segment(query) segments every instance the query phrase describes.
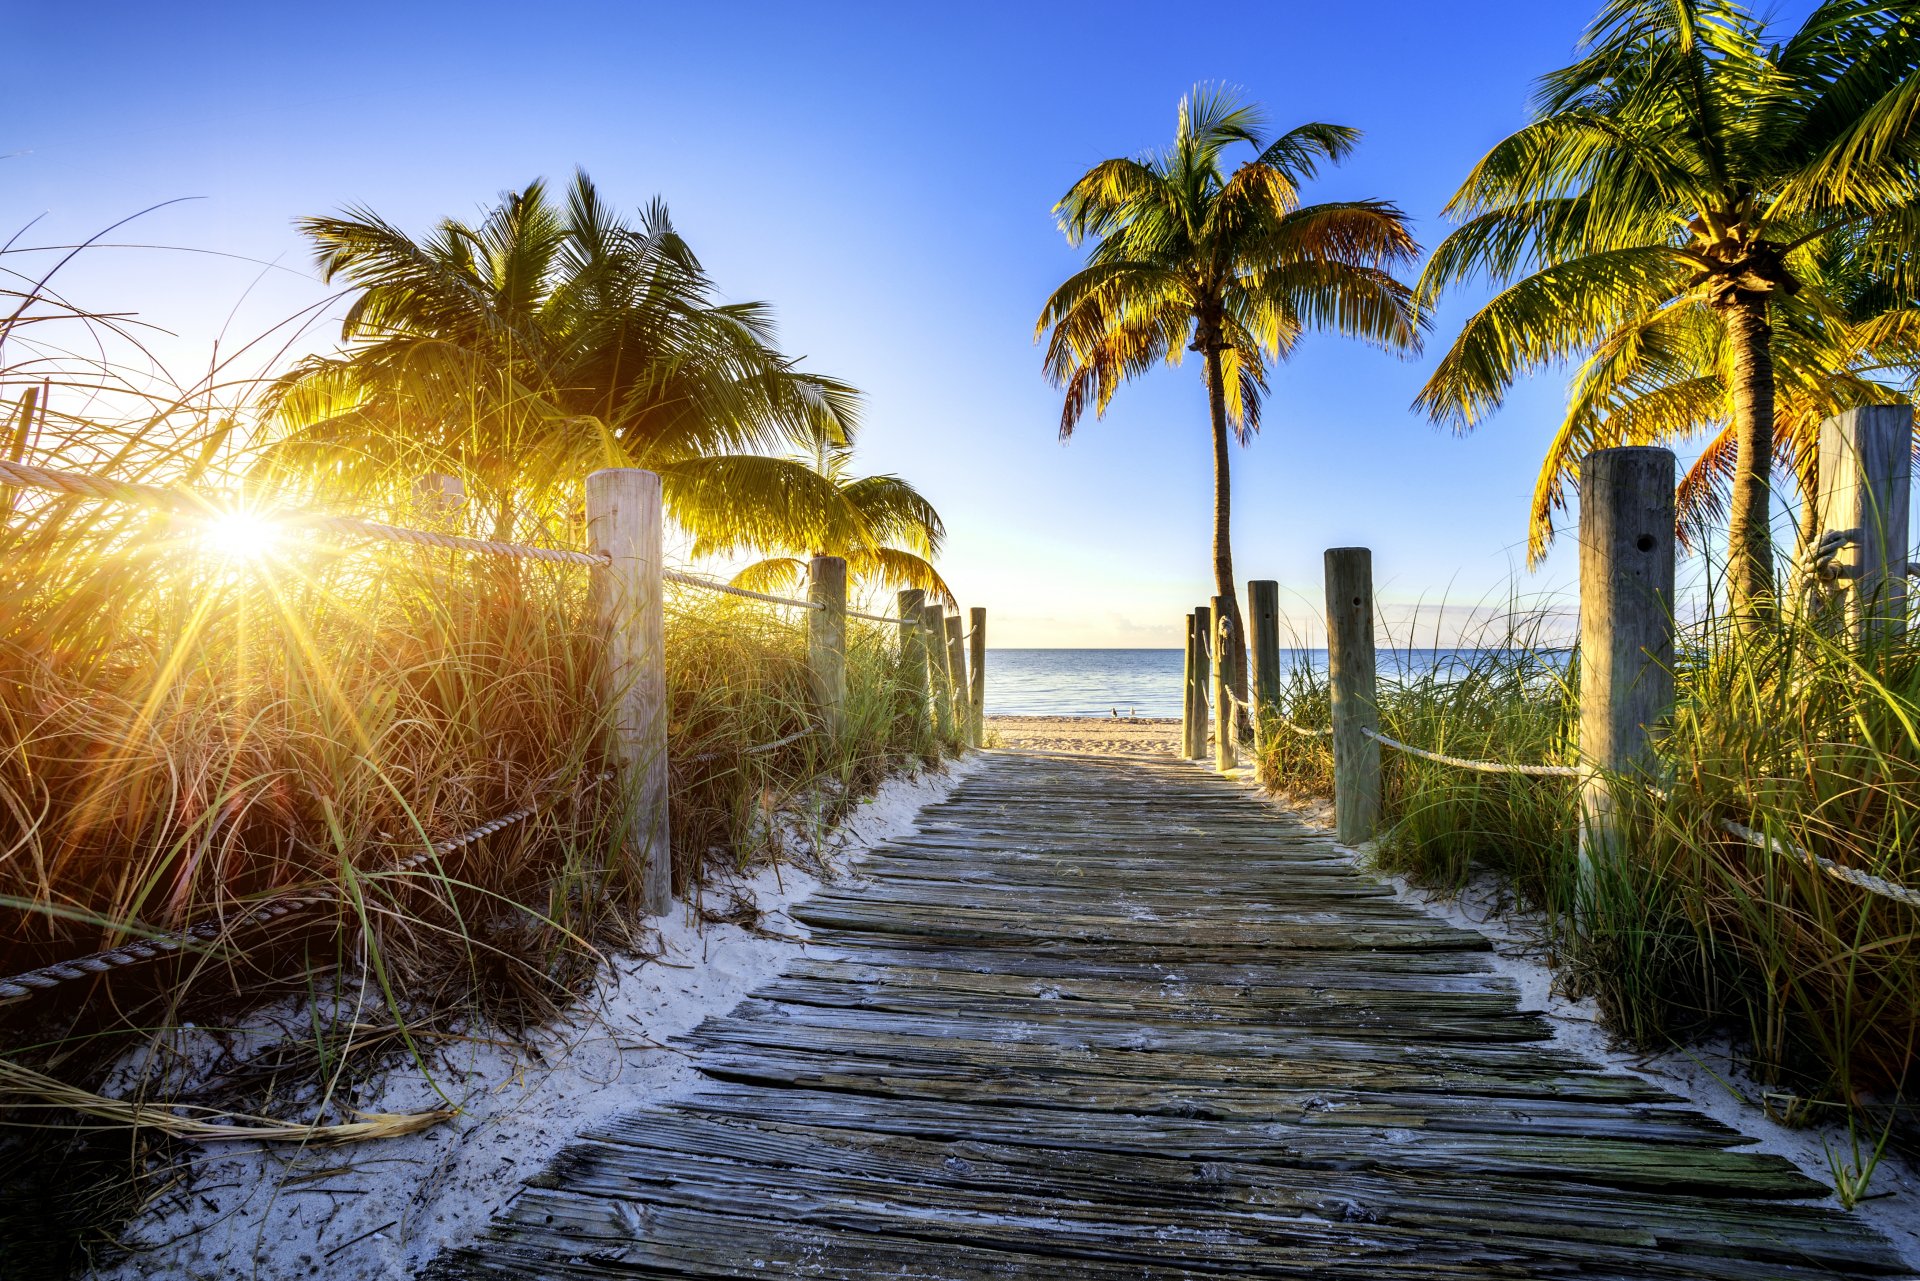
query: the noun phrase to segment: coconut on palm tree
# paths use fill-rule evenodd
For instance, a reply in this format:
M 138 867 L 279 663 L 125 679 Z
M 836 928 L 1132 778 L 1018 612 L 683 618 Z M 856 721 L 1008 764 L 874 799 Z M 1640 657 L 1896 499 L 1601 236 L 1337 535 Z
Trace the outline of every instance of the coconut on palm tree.
M 610 209 L 583 173 L 557 205 L 540 182 L 507 194 L 477 225 L 449 219 L 418 240 L 366 210 L 303 221 L 326 279 L 354 286 L 340 353 L 307 358 L 274 388 L 273 405 L 291 428 L 269 460 L 311 482 L 346 481 L 361 493 L 385 487 L 404 494 L 423 473 L 450 473 L 467 484 L 475 516 L 494 538 L 577 510 L 579 478 L 597 466 L 645 466 L 661 474 L 667 510 L 697 538 L 766 551 L 860 542 L 867 523 L 828 478 L 796 459 L 764 451 L 850 441 L 857 422 L 858 395 L 842 382 L 803 371 L 776 349 L 765 305 L 718 303 L 713 285 L 657 200 L 632 225 Z
M 1914 4 L 1827 0 L 1782 40 L 1760 18 L 1730 0 L 1612 0 L 1590 28 L 1580 60 L 1540 81 L 1533 120 L 1484 156 L 1446 208 L 1463 223 L 1437 249 L 1419 285 L 1423 308 L 1454 284 L 1483 275 L 1504 289 L 1468 321 L 1415 403 L 1436 418 L 1468 429 L 1498 404 L 1516 376 L 1562 360 L 1584 358 L 1580 399 L 1602 405 L 1700 346 L 1702 318 L 1717 330 L 1735 457 L 1729 504 L 1729 577 L 1734 613 L 1750 627 L 1769 617 L 1774 589 L 1769 503 L 1776 416 L 1776 322 L 1785 308 L 1813 317 L 1835 310 L 1813 285 L 1817 258 L 1836 239 L 1884 257 L 1910 297 L 1913 201 L 1920 188 L 1912 119 L 1920 101 L 1920 11 Z
M 1180 364 L 1189 350 L 1200 355 L 1207 394 L 1214 477 L 1213 561 L 1215 592 L 1230 602 L 1235 636 L 1243 635 L 1232 566 L 1229 434 L 1246 445 L 1258 429 L 1270 362 L 1286 358 L 1307 330 L 1330 330 L 1400 352 L 1418 351 L 1421 335 L 1408 288 L 1392 272 L 1418 254 L 1404 215 L 1389 202 L 1366 200 L 1303 205 L 1300 190 L 1322 163 L 1337 163 L 1349 154 L 1360 136 L 1354 129 L 1323 123 L 1301 125 L 1268 142 L 1259 110 L 1227 91 L 1197 88 L 1180 102 L 1174 145 L 1163 153 L 1101 161 L 1077 180 L 1055 207 L 1057 222 L 1072 244 L 1092 241 L 1087 266 L 1058 287 L 1041 310 L 1035 337 L 1046 336 L 1045 372 L 1065 393 L 1059 435 L 1069 439 L 1087 408 L 1102 416 L 1119 384 L 1162 364 Z M 1234 645 L 1231 678 L 1236 697 L 1246 699 L 1245 646 Z M 1252 154 L 1230 169 L 1233 148 L 1245 146 Z

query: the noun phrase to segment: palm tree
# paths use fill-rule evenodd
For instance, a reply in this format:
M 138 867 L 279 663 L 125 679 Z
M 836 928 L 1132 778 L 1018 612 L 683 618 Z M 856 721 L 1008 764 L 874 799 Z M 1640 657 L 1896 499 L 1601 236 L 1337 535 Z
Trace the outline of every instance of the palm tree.
M 1215 489 L 1213 543 L 1215 591 L 1231 603 L 1234 636 L 1243 636 L 1230 545 L 1229 428 L 1244 446 L 1258 429 L 1268 362 L 1287 357 L 1306 329 L 1330 330 L 1400 352 L 1418 351 L 1421 336 L 1408 288 L 1391 273 L 1418 253 L 1403 213 L 1387 202 L 1367 200 L 1301 205 L 1300 189 L 1322 162 L 1337 163 L 1353 150 L 1359 131 L 1331 124 L 1308 123 L 1265 142 L 1261 112 L 1227 91 L 1198 87 L 1180 102 L 1174 145 L 1165 153 L 1101 161 L 1075 182 L 1053 211 L 1071 244 L 1093 241 L 1086 266 L 1053 292 L 1036 323 L 1036 338 L 1048 334 L 1045 367 L 1051 382 L 1066 389 L 1059 434 L 1067 440 L 1090 404 L 1101 417 L 1120 383 L 1163 363 L 1178 365 L 1188 350 L 1201 354 L 1209 403 Z M 1246 699 L 1245 647 L 1235 645 L 1232 678 L 1236 697 Z M 1255 154 L 1228 173 L 1224 166 L 1229 149 L 1243 143 Z
M 1642 327 L 1630 325 L 1602 340 L 1574 377 L 1568 411 L 1543 461 L 1535 489 L 1529 536 L 1529 560 L 1543 558 L 1584 457 L 1593 450 L 1621 445 L 1672 444 L 1707 437 L 1705 447 L 1680 482 L 1676 503 L 1682 543 L 1705 542 L 1711 530 L 1725 525 L 1738 456 L 1737 426 L 1731 419 L 1732 355 L 1725 328 L 1705 302 L 1690 299 L 1671 308 L 1661 324 L 1658 344 L 1646 344 Z M 1776 468 L 1793 477 L 1802 498 L 1800 543 L 1804 546 L 1815 536 L 1819 432 L 1823 420 L 1854 406 L 1897 402 L 1896 382 L 1911 382 L 1920 315 L 1911 304 L 1887 299 L 1877 274 L 1845 245 L 1826 245 L 1798 294 L 1774 301 L 1770 347 L 1775 382 L 1774 449 Z M 1805 305 L 1813 297 L 1823 302 L 1824 311 Z M 1621 349 L 1640 344 L 1629 358 Z
M 465 480 L 494 537 L 507 537 L 518 521 L 543 521 L 577 504 L 575 481 L 595 466 L 642 465 L 661 473 L 668 510 L 697 537 L 770 551 L 859 538 L 864 522 L 828 480 L 797 460 L 754 452 L 824 439 L 845 446 L 857 427 L 857 394 L 842 382 L 800 370 L 775 348 L 765 305 L 718 303 L 710 279 L 656 200 L 632 226 L 611 211 L 583 172 L 557 207 L 540 181 L 508 194 L 476 225 L 450 219 L 419 241 L 367 210 L 303 221 L 325 278 L 357 289 L 343 326 L 344 351 L 304 360 L 275 387 L 271 403 L 291 430 L 270 455 L 271 464 L 308 479 L 404 492 L 423 473 L 448 472 Z
M 1785 41 L 1769 44 L 1767 25 L 1731 0 L 1611 0 L 1589 31 L 1581 60 L 1541 80 L 1532 121 L 1485 155 L 1446 208 L 1463 223 L 1436 250 L 1417 291 L 1424 309 L 1455 283 L 1483 274 L 1505 289 L 1470 319 L 1415 403 L 1435 418 L 1468 430 L 1497 404 L 1517 375 L 1557 361 L 1585 356 L 1577 400 L 1605 406 L 1703 348 L 1702 319 L 1717 330 L 1735 457 L 1729 505 L 1729 576 L 1734 612 L 1749 627 L 1769 617 L 1774 586 L 1768 515 L 1776 417 L 1776 322 L 1784 308 L 1816 319 L 1836 310 L 1812 283 L 1823 245 L 1836 240 L 1885 253 L 1903 296 L 1911 296 L 1912 199 L 1920 187 L 1911 122 L 1920 98 L 1920 8 L 1907 1 L 1826 0 Z
M 815 545 L 814 554 L 841 556 L 847 561 L 850 584 L 921 588 L 931 598 L 955 605 L 957 600 L 933 564 L 946 530 L 935 508 L 909 482 L 892 475 L 852 476 L 850 466 L 852 450 L 822 438 L 807 463 L 837 489 L 849 509 L 858 515 L 859 527 Z M 761 559 L 734 574 L 733 584 L 758 591 L 781 592 L 795 588 L 807 575 L 807 561 L 794 556 L 778 556 Z M 726 555 L 743 549 L 742 542 L 709 536 L 695 543 L 695 555 Z

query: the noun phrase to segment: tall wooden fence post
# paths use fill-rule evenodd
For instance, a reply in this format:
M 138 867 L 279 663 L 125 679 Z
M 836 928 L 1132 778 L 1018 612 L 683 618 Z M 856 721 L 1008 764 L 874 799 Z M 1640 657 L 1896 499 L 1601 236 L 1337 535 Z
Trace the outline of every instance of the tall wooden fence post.
M 844 731 L 846 698 L 847 564 L 842 557 L 815 555 L 809 565 L 809 602 L 817 607 L 808 612 L 808 661 L 816 705 L 829 740 L 837 741 Z
M 1656 764 L 1654 736 L 1670 711 L 1674 700 L 1675 455 L 1662 447 L 1621 447 L 1594 451 L 1582 462 L 1579 487 L 1580 611 L 1580 754 L 1582 763 L 1580 853 L 1582 885 L 1591 886 L 1595 861 L 1617 857 L 1625 840 L 1615 788 L 1621 777 L 1651 779 Z
M 944 621 L 944 609 L 939 603 L 929 603 L 923 607 L 923 621 L 927 650 L 930 697 L 933 705 L 934 721 L 937 733 L 943 743 L 950 741 L 953 733 L 952 706 L 952 679 Z
M 1368 734 L 1379 730 L 1376 678 L 1373 599 L 1370 548 L 1328 548 L 1324 556 L 1328 644 L 1328 668 L 1335 777 L 1336 828 L 1339 841 L 1355 846 L 1376 836 L 1382 810 L 1380 744 Z
M 1252 669 L 1250 687 L 1254 709 L 1254 750 L 1258 758 L 1270 749 L 1280 697 L 1278 581 L 1254 579 L 1247 584 Z
M 1191 714 L 1189 725 L 1191 730 L 1186 754 L 1192 760 L 1203 760 L 1207 757 L 1209 713 L 1207 702 L 1211 682 L 1210 667 L 1212 616 L 1209 606 L 1199 606 L 1190 615 L 1194 644 L 1193 677 L 1188 693 Z
M 668 773 L 660 477 L 649 471 L 625 468 L 597 470 L 586 478 L 585 489 L 590 548 L 608 558 L 608 564 L 593 571 L 592 595 L 604 646 L 602 667 L 603 695 L 611 702 L 610 742 L 621 808 L 616 830 L 628 868 L 639 884 L 643 910 L 650 915 L 665 915 L 672 902 L 672 857 L 668 821 Z
M 975 748 L 984 745 L 984 701 L 985 697 L 987 613 L 985 607 L 972 607 L 970 611 L 970 667 L 971 691 L 970 704 L 972 716 L 970 739 Z
M 1845 591 L 1847 623 L 1858 644 L 1894 638 L 1905 632 L 1907 608 L 1906 566 L 1909 560 L 1909 506 L 1914 409 L 1908 404 L 1857 407 L 1822 422 L 1818 439 L 1818 523 L 1822 535 L 1857 530 L 1856 537 L 1836 554 L 1834 563 Z
M 904 713 L 915 725 L 915 740 L 917 743 L 928 722 L 928 667 L 923 633 L 924 619 L 924 590 L 907 589 L 897 592 L 899 665 Z
M 970 685 L 967 675 L 964 624 L 962 617 L 957 613 L 945 616 L 944 623 L 948 657 L 948 666 L 952 684 L 951 692 L 956 736 L 964 743 L 970 743 L 972 719 Z
M 1190 759 L 1193 755 L 1194 731 L 1194 690 L 1196 679 L 1196 645 L 1194 616 L 1190 613 L 1184 616 L 1185 645 L 1183 661 L 1181 754 Z
M 1217 642 L 1214 648 L 1212 689 L 1215 727 L 1215 768 L 1223 773 L 1238 765 L 1236 737 L 1239 719 L 1233 701 L 1233 674 L 1238 664 L 1233 656 L 1242 639 L 1233 634 L 1234 611 L 1230 599 L 1224 596 L 1214 596 L 1211 605 Z

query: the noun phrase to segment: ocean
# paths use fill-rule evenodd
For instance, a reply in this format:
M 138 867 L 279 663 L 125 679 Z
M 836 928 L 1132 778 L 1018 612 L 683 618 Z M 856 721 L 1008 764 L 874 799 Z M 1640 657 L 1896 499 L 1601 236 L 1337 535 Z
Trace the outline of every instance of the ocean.
M 992 715 L 1130 716 L 1174 718 L 1180 717 L 1183 652 L 1177 649 L 988 649 L 987 658 L 986 713 Z M 1380 649 L 1376 657 L 1383 675 L 1396 670 L 1426 670 L 1454 659 L 1465 660 L 1480 651 L 1443 649 Z M 1282 649 L 1282 662 L 1325 669 L 1325 649 Z

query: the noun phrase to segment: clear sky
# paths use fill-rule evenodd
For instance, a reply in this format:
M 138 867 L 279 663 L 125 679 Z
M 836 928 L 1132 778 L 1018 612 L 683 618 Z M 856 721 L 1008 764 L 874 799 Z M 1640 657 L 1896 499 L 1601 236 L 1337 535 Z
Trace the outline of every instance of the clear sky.
M 1043 381 L 1031 327 L 1044 296 L 1080 262 L 1052 224 L 1050 205 L 1091 162 L 1169 141 L 1178 97 L 1198 80 L 1240 85 L 1281 127 L 1318 118 L 1365 130 L 1357 156 L 1316 185 L 1311 196 L 1391 198 L 1414 216 L 1429 247 L 1444 230 L 1437 211 L 1479 154 L 1522 121 L 1532 77 L 1567 61 L 1592 5 L 1551 0 L 1475 3 L 1157 5 L 425 4 L 358 6 L 12 2 L 0 24 L 12 49 L 0 140 L 0 234 L 44 214 L 28 242 L 76 238 L 160 200 L 192 196 L 115 235 L 272 261 L 276 268 L 206 256 L 106 249 L 61 278 L 76 301 L 165 325 L 178 360 L 204 360 L 217 334 L 249 335 L 323 297 L 291 220 L 361 203 L 416 231 L 445 214 L 471 215 L 503 189 L 585 166 L 607 196 L 632 207 L 659 193 L 728 296 L 776 303 L 784 347 L 868 393 L 863 468 L 907 475 L 938 503 L 951 532 L 942 567 L 966 604 L 986 604 L 996 645 L 1178 646 L 1180 615 L 1209 594 L 1210 470 L 1198 365 L 1162 371 L 1122 390 L 1108 416 L 1057 442 L 1058 394 Z M 1235 551 L 1239 576 L 1279 578 L 1307 638 L 1325 546 L 1369 544 L 1388 600 L 1467 603 L 1566 589 L 1574 569 L 1570 544 L 1534 576 L 1524 572 L 1525 514 L 1538 460 L 1559 418 L 1564 379 L 1540 378 L 1470 438 L 1440 432 L 1407 409 L 1437 351 L 1409 363 L 1320 335 L 1275 373 L 1263 434 L 1235 457 Z M 1465 313 L 1464 298 L 1439 317 L 1438 347 Z

